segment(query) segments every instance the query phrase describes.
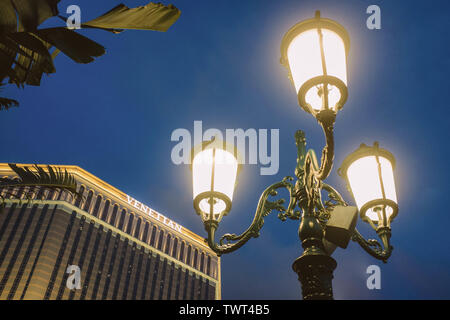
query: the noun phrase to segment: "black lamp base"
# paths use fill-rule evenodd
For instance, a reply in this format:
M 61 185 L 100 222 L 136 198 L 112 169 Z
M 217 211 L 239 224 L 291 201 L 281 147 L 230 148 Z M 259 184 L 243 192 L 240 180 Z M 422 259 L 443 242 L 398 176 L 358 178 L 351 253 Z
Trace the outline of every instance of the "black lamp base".
M 309 255 L 303 255 L 295 260 L 292 267 L 294 271 L 298 274 L 298 278 L 302 286 L 302 294 L 304 300 L 332 300 L 333 298 L 332 282 L 333 276 L 333 272 L 337 265 L 336 261 L 331 256 L 320 254 L 311 254 Z

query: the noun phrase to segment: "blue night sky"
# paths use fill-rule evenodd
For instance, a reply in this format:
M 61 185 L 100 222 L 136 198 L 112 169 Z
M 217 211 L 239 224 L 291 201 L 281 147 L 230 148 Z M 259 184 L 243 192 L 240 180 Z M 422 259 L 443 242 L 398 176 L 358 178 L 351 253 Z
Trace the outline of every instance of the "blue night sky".
M 321 10 L 322 16 L 337 20 L 348 30 L 351 40 L 348 68 L 349 99 L 337 118 L 335 128 L 336 150 L 334 169 L 327 182 L 340 190 L 348 202 L 354 203 L 336 171 L 346 156 L 362 143 L 371 144 L 375 141 L 395 155 L 397 161 L 396 178 L 400 212 L 392 225 L 394 253 L 386 265 L 368 255 L 353 241 L 346 250 L 337 249 L 333 255 L 338 263 L 333 282 L 335 299 L 450 299 L 450 264 L 448 197 L 449 178 L 448 161 L 449 157 L 448 76 L 450 69 L 449 23 L 450 1 L 384 1 L 378 0 L 312 1 L 229 1 L 171 0 L 183 13 L 167 33 L 128 30 L 119 35 L 93 30 L 80 31 L 105 46 L 108 53 L 89 65 L 77 64 L 61 54 L 55 59 L 56 73 L 42 78 L 41 87 L 7 88 L 1 94 L 20 100 L 20 107 L 0 112 L 0 129 L 2 140 L 1 162 L 77 165 L 88 171 L 200 235 L 206 234 L 192 206 L 191 172 L 188 165 L 174 165 L 171 161 L 171 150 L 176 143 L 169 140 L 174 129 L 183 128 L 193 131 L 193 120 L 202 120 L 204 128 L 280 129 L 280 169 L 276 176 L 260 176 L 260 165 L 245 165 L 238 178 L 233 201 L 233 209 L 220 225 L 218 233 L 241 233 L 251 223 L 260 193 L 269 185 L 294 172 L 296 162 L 295 131 L 300 128 L 306 132 L 308 144 L 319 152 L 324 143 L 321 129 L 313 117 L 299 108 L 296 95 L 283 67 L 279 64 L 281 39 L 286 31 L 297 22 L 312 17 L 315 10 Z M 291 269 L 291 264 L 302 252 L 297 233 L 298 221 L 282 222 L 272 215 L 267 217 L 260 237 L 249 241 L 243 248 L 222 258 L 222 295 L 224 299 L 297 299 L 301 297 L 297 276 Z M 93 18 L 116 6 L 120 1 L 63 0 L 60 4 L 61 14 L 71 3 L 81 6 L 83 22 Z M 381 7 L 382 30 L 368 30 L 366 8 L 373 3 Z M 381 290 L 368 290 L 366 268 L 373 263 L 381 267 Z M 377 236 L 359 220 L 358 229 L 367 236 Z M 143 5 L 147 1 L 123 1 L 129 6 Z M 43 26 L 61 23 L 54 18 Z

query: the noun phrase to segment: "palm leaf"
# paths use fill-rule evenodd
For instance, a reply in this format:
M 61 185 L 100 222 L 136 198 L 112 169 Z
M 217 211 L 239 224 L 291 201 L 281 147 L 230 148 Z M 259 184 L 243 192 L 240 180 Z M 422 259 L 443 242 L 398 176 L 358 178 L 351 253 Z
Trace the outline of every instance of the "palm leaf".
M 18 31 L 32 31 L 36 30 L 39 25 L 47 19 L 58 14 L 58 10 L 57 6 L 60 0 L 12 0 L 10 1 L 4 1 L 5 10 L 10 2 L 13 2 L 8 6 L 12 6 L 17 12 L 18 18 Z
M 58 4 L 61 0 L 0 0 L 0 84 L 5 78 L 9 78 L 9 82 L 21 87 L 25 84 L 39 86 L 43 75 L 56 72 L 53 61 L 60 51 L 77 63 L 89 63 L 106 52 L 104 47 L 90 39 L 64 27 L 42 29 L 38 29 L 39 25 L 47 19 L 54 16 L 58 16 Z M 148 3 L 147 5 L 134 8 L 129 8 L 123 4 L 119 5 L 97 18 L 82 24 L 82 27 L 99 29 L 116 33 L 128 29 L 167 31 L 179 17 L 182 12 L 172 5 L 166 6 L 160 3 Z M 15 100 L 0 98 L 0 110 L 7 109 L 13 106 L 17 105 Z M 51 48 L 55 48 L 51 54 Z
M 53 64 L 53 60 L 48 50 L 52 46 L 33 34 L 26 32 L 15 32 L 17 33 L 12 33 L 3 38 L 10 40 L 9 47 L 14 49 L 18 54 L 15 63 L 15 81 L 9 81 L 12 82 L 31 85 L 39 85 L 43 73 L 48 74 L 53 73 L 56 71 Z
M 9 77 L 10 81 L 15 82 L 16 76 L 13 68 L 12 67 L 14 63 L 17 52 L 16 48 L 10 48 L 13 47 L 17 47 L 17 45 L 15 44 L 8 43 L 9 41 L 7 38 L 0 35 L 0 83 L 7 77 Z
M 78 198 L 83 196 L 77 190 L 77 184 L 73 175 L 68 173 L 66 169 L 50 166 L 45 166 L 33 165 L 31 168 L 27 166 L 20 167 L 15 164 L 8 164 L 11 169 L 17 174 L 18 178 L 0 178 L 0 187 L 30 187 L 37 186 L 57 191 L 57 192 L 66 191 Z
M 49 43 L 73 60 L 78 63 L 89 63 L 93 61 L 95 57 L 99 57 L 105 53 L 105 48 L 96 42 L 72 30 L 60 27 L 55 28 L 50 28 L 37 30 L 35 33 L 39 38 Z
M 6 110 L 12 107 L 16 107 L 20 104 L 16 100 L 2 97 L 0 97 L 0 111 L 2 110 Z M 5 84 L 1 84 L 0 82 L 0 89 Z
M 2 110 L 6 110 L 12 107 L 18 107 L 19 104 L 18 101 L 14 100 L 15 99 L 10 99 L 2 97 L 0 97 L 0 111 Z
M 160 3 L 153 3 L 151 2 L 146 5 L 134 8 L 129 8 L 123 4 L 120 4 L 104 14 L 97 18 L 82 24 L 82 27 L 98 28 L 110 31 L 118 31 L 124 29 L 151 30 L 166 32 L 172 24 L 179 18 L 181 11 L 172 5 L 166 6 Z
M 10 1 L 0 1 L 0 33 L 13 32 L 17 31 L 17 21 L 16 12 L 14 8 L 13 3 Z
M 56 71 L 53 63 L 53 59 L 48 51 L 52 46 L 32 33 L 24 32 L 16 32 L 3 35 L 0 35 L 0 69 L 0 82 L 8 75 L 10 83 L 14 83 L 20 87 L 24 84 L 35 85 L 39 85 L 43 73 L 50 74 Z

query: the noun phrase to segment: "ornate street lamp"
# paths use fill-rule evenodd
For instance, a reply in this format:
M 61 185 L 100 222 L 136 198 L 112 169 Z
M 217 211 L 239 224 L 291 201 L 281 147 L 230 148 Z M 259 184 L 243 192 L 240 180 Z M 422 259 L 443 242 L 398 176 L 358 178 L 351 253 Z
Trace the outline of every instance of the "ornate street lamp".
M 315 18 L 298 23 L 287 32 L 281 43 L 281 63 L 286 66 L 298 96 L 299 105 L 307 112 L 312 114 L 324 130 L 326 145 L 323 149 L 320 165 L 313 149 L 307 150 L 304 132 L 300 130 L 295 133 L 297 149 L 297 165 L 295 170 L 296 184 L 290 182 L 295 179 L 288 176 L 264 190 L 259 200 L 253 221 L 243 234 L 225 234 L 216 243 L 215 233 L 221 220 L 230 210 L 239 162 L 234 150 L 220 142 L 206 143 L 193 156 L 193 178 L 194 208 L 201 217 L 208 235 L 207 242 L 211 249 L 220 255 L 234 251 L 242 246 L 252 237 L 258 237 L 266 216 L 272 212 L 278 212 L 278 217 L 283 221 L 288 219 L 301 220 L 298 234 L 305 252 L 293 262 L 293 269 L 298 275 L 304 299 L 333 299 L 332 284 L 333 272 L 337 265 L 331 254 L 337 246 L 346 248 L 350 239 L 360 244 L 365 251 L 385 263 L 393 251 L 390 244 L 391 224 L 398 211 L 393 172 L 395 160 L 391 153 L 378 147 L 376 142 L 372 148 L 364 145 L 346 158 L 339 172 L 346 180 L 357 206 L 349 206 L 338 192 L 324 181 L 330 174 L 334 156 L 334 142 L 333 129 L 337 113 L 347 100 L 347 55 L 349 48 L 349 37 L 344 28 L 334 21 L 320 17 L 317 11 Z M 355 229 L 358 211 L 362 220 L 369 223 L 376 231 L 382 244 L 373 239 L 367 240 Z M 289 191 L 289 201 L 286 207 L 284 199 L 268 200 L 276 195 L 281 187 Z
M 217 225 L 222 219 L 231 209 L 232 198 L 234 190 L 237 175 L 240 165 L 234 148 L 228 148 L 223 141 L 213 140 L 202 144 L 201 148 L 194 148 L 192 164 L 193 180 L 193 187 L 194 207 L 196 211 L 200 216 L 203 222 Z
M 389 244 L 389 240 L 391 235 L 391 223 L 398 213 L 398 206 L 393 171 L 395 164 L 395 159 L 393 155 L 386 150 L 379 148 L 378 142 L 375 142 L 372 148 L 363 144 L 354 152 L 347 156 L 338 172 L 347 182 L 347 187 L 352 194 L 358 207 L 361 219 L 369 224 L 376 231 L 383 243 L 385 250 L 373 243 L 365 241 L 356 230 L 354 237 L 362 246 L 379 259 L 386 262 L 392 252 L 392 248 Z M 375 247 L 375 250 L 370 250 L 370 247 Z
M 342 26 L 333 20 L 321 18 L 318 10 L 315 17 L 299 23 L 292 27 L 284 36 L 281 46 L 281 63 L 289 69 L 289 77 L 293 83 L 297 92 L 299 105 L 306 111 L 314 115 L 323 110 L 331 109 L 336 112 L 342 108 L 347 99 L 347 59 L 350 43 L 348 34 Z

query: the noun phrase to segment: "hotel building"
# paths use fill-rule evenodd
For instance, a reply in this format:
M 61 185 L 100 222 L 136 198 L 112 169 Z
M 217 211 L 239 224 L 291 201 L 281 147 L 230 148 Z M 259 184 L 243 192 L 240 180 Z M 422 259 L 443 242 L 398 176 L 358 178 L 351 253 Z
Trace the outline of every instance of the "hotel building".
M 220 299 L 220 258 L 205 244 L 204 239 L 77 166 L 57 166 L 74 175 L 83 198 L 74 199 L 68 192 L 54 192 L 39 187 L 33 188 L 31 199 L 25 199 L 25 190 L 20 188 L 0 189 L 0 195 L 4 197 L 4 205 L 0 212 L 0 300 L 13 299 L 57 299 L 79 299 L 83 300 L 102 299 L 193 299 L 197 300 Z M 14 177 L 15 173 L 5 164 L 0 164 L 0 177 Z

